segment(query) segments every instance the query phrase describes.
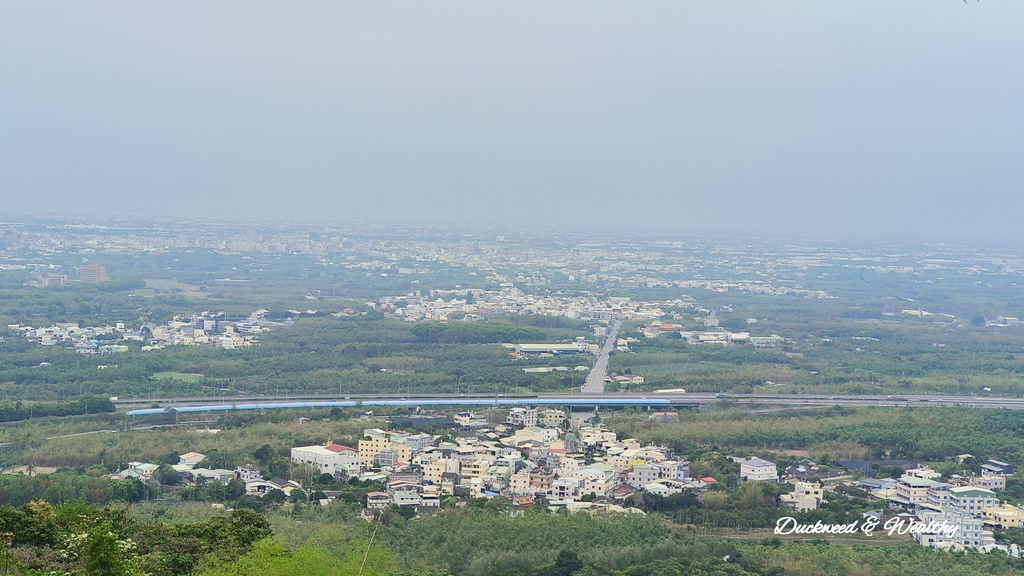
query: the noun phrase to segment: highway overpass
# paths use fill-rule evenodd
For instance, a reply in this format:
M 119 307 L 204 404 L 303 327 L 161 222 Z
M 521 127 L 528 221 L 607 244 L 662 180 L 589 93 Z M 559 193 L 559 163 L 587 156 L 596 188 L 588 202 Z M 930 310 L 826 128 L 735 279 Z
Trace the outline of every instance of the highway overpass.
M 653 409 L 664 409 L 714 404 L 726 406 L 741 405 L 751 407 L 776 406 L 793 407 L 834 406 L 864 407 L 869 406 L 966 406 L 982 408 L 1024 409 L 1024 398 L 961 396 L 925 396 L 915 395 L 899 396 L 877 395 L 757 395 L 753 394 L 733 395 L 674 393 L 617 394 L 542 394 L 526 397 L 507 397 L 502 395 L 397 397 L 392 395 L 335 398 L 313 397 L 299 398 L 263 397 L 232 400 L 212 399 L 144 400 L 118 403 L 119 408 L 130 408 L 127 414 L 132 416 L 165 413 L 169 407 L 183 413 L 198 412 L 300 408 L 365 407 L 381 406 L 394 407 L 502 407 L 525 406 L 606 407 L 617 408 L 632 406 Z M 154 402 L 160 403 L 159 407 L 138 407 Z

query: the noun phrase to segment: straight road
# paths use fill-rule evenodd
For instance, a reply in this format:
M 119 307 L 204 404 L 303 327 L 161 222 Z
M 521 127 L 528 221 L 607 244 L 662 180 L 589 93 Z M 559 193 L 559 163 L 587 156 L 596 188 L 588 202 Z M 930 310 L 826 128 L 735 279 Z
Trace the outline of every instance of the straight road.
M 1024 410 L 1024 398 L 960 396 L 896 396 L 874 395 L 852 396 L 802 395 L 731 395 L 671 393 L 615 394 L 593 393 L 584 395 L 540 394 L 529 397 L 496 397 L 483 395 L 394 398 L 390 396 L 363 396 L 350 399 L 283 400 L 279 398 L 263 398 L 256 402 L 245 401 L 205 403 L 190 399 L 162 401 L 159 408 L 140 409 L 138 405 L 119 403 L 120 408 L 137 408 L 128 414 L 160 413 L 166 408 L 174 408 L 184 412 L 197 412 L 263 408 L 268 409 L 342 406 L 349 407 L 393 406 L 402 407 L 431 406 L 603 406 L 678 407 L 714 404 L 745 406 L 755 411 L 769 406 L 803 408 L 831 406 L 849 406 L 853 407 L 882 406 L 897 407 L 959 406 L 992 409 Z
M 609 357 L 611 352 L 614 348 L 616 341 L 618 332 L 622 324 L 622 320 L 615 320 L 600 351 L 599 356 L 581 389 L 584 394 L 600 394 L 604 393 L 605 382 Z

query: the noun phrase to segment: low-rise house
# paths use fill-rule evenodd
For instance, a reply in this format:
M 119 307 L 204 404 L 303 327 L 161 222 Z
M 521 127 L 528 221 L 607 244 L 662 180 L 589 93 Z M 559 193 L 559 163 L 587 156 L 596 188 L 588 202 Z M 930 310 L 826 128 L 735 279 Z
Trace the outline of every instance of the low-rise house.
M 393 495 L 393 503 L 399 506 L 420 506 L 422 503 L 422 499 L 418 492 L 410 490 L 404 490 L 400 491 L 396 491 Z
M 440 497 L 440 493 L 432 493 L 430 494 L 420 494 L 420 503 L 417 507 L 418 511 L 433 511 L 441 509 Z
M 223 469 L 213 469 L 195 468 L 190 471 L 195 482 L 201 477 L 205 478 L 208 481 L 218 481 L 225 484 L 235 478 L 236 476 L 234 471 Z
M 393 502 L 391 496 L 383 492 L 371 492 L 367 494 L 366 508 L 371 509 L 381 509 L 385 508 Z
M 128 472 L 144 480 L 149 480 L 159 467 L 157 464 L 138 462 L 130 462 L 128 466 Z
M 525 495 L 530 493 L 531 476 L 529 472 L 525 470 L 511 475 L 509 479 L 509 490 L 512 495 Z
M 275 489 L 280 490 L 288 494 L 293 490 L 302 486 L 296 481 L 290 481 L 280 478 L 274 478 L 270 480 L 255 480 L 245 483 L 246 494 L 252 495 L 263 496 Z
M 200 462 L 205 459 L 205 455 L 200 453 L 194 452 L 187 452 L 187 453 L 179 455 L 179 464 L 186 465 L 193 467 Z
M 972 477 L 969 483 L 973 486 L 990 490 L 1005 490 L 1006 482 L 1006 476 L 990 475 L 981 475 L 983 476 Z
M 262 479 L 262 473 L 258 468 L 249 464 L 236 467 L 235 472 L 235 477 L 245 483 Z
M 548 409 L 541 412 L 540 417 L 541 423 L 545 426 L 557 427 L 562 425 L 566 419 L 565 411 L 559 410 Z
M 662 479 L 647 484 L 643 486 L 644 491 L 660 496 L 665 497 L 683 492 L 685 488 L 684 483 L 676 480 L 666 479 Z
M 544 467 L 538 467 L 530 472 L 530 477 L 531 485 L 535 485 L 539 491 L 547 492 L 550 488 L 555 478 L 555 474 L 552 469 Z

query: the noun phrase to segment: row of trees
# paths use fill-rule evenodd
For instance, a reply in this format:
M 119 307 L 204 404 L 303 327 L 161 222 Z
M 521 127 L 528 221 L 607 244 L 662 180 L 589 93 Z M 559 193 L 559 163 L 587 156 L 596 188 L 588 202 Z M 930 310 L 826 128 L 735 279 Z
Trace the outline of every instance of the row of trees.
M 703 447 L 715 446 L 758 451 L 796 449 L 809 449 L 826 453 L 831 449 L 862 453 L 866 458 L 937 462 L 966 452 L 981 458 L 991 457 L 1010 462 L 1024 462 L 1024 413 L 1017 411 L 1000 411 L 972 408 L 944 407 L 940 408 L 835 408 L 818 411 L 790 411 L 766 414 L 691 415 L 679 423 L 653 424 L 647 419 L 636 417 L 619 417 L 613 424 L 621 434 L 673 447 L 680 453 L 692 453 Z M 830 455 L 837 459 L 859 459 L 843 457 L 834 452 Z
M 9 422 L 53 416 L 65 416 L 107 413 L 112 413 L 117 409 L 108 397 L 101 397 L 91 396 L 64 402 L 17 402 L 0 405 L 0 422 Z
M 70 471 L 53 474 L 40 474 L 31 476 L 20 474 L 8 474 L 0 475 L 0 504 L 20 506 L 34 500 L 42 500 L 52 504 L 81 499 L 92 504 L 125 503 L 134 503 L 160 497 L 160 489 L 136 479 L 114 480 L 79 474 Z

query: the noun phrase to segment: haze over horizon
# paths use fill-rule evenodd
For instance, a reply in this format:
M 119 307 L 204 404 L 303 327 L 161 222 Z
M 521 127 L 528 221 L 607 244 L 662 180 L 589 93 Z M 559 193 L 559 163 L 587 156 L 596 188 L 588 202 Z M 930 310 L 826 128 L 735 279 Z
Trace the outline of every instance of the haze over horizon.
M 808 3 L 550 3 L 421 5 L 222 3 L 63 5 L 0 2 L 0 212 L 189 215 L 410 223 L 670 230 L 752 235 L 1021 241 L 1024 231 L 1013 220 L 1024 208 L 1024 76 L 1017 61 L 1024 50 L 1024 4 L 938 2 L 832 4 Z

